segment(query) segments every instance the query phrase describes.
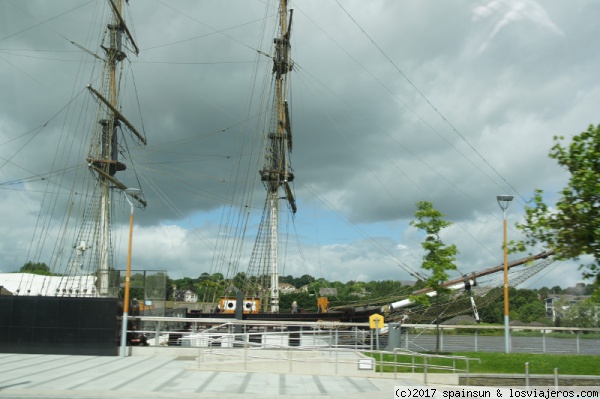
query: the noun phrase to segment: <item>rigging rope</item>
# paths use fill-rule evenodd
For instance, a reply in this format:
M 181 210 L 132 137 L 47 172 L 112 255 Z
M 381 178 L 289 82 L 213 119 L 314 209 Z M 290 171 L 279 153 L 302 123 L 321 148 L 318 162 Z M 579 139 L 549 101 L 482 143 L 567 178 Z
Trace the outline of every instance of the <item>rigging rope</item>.
M 516 193 L 526 203 L 528 202 L 513 185 L 508 182 L 500 173 L 458 130 L 424 94 L 407 76 L 393 61 L 374 40 L 360 25 L 344 7 L 340 4 L 339 0 L 335 0 L 338 5 L 359 29 L 394 68 L 415 90 L 426 102 L 440 117 L 451 129 L 455 133 L 474 151 L 485 164 L 489 166 L 492 171 Z M 445 141 L 474 166 L 477 167 L 473 162 L 464 155 L 461 151 L 446 140 L 442 136 L 438 134 Z M 482 171 L 485 175 L 486 173 Z

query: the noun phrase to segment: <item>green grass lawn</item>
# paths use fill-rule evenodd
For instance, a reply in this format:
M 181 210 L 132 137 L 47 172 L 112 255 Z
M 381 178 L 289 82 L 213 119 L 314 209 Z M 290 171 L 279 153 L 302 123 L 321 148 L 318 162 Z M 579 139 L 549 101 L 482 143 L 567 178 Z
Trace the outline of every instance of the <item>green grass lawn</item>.
M 529 361 L 529 374 L 553 374 L 556 367 L 560 375 L 600 375 L 600 356 L 574 355 L 538 354 L 516 353 L 507 354 L 503 353 L 478 352 L 456 352 L 451 355 L 478 358 L 482 361 L 469 361 L 469 373 L 517 374 L 525 374 L 525 363 Z M 428 365 L 435 365 L 453 367 L 453 361 L 449 359 L 440 359 L 428 358 Z M 411 356 L 397 355 L 398 363 L 411 364 L 412 360 Z M 465 361 L 457 360 L 455 366 L 463 371 L 466 367 Z M 412 368 L 397 366 L 397 372 L 412 372 Z M 384 362 L 394 362 L 394 355 L 383 355 Z M 383 372 L 394 372 L 394 365 L 385 365 Z M 424 361 L 419 357 L 414 357 L 415 364 L 422 365 Z M 428 372 L 452 372 L 447 370 L 437 370 L 429 369 Z M 379 362 L 379 354 L 368 354 L 373 357 Z M 422 372 L 422 368 L 417 368 L 414 372 Z

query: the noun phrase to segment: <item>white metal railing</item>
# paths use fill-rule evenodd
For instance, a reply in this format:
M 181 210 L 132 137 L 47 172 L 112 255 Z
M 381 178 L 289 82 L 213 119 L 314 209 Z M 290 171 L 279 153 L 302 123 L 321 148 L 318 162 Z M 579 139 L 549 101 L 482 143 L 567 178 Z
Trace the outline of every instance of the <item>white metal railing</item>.
M 306 341 L 312 335 L 319 343 L 318 347 L 342 348 L 358 350 L 375 350 L 387 347 L 387 327 L 380 330 L 383 334 L 381 338 L 382 346 L 377 348 L 376 331 L 369 329 L 368 323 L 314 322 L 290 322 L 211 319 L 140 316 L 133 318 L 138 320 L 143 324 L 138 329 L 147 334 L 150 345 L 192 345 L 193 338 L 189 338 L 192 334 L 217 335 L 239 333 L 251 333 L 249 340 L 258 340 L 258 335 L 267 336 L 278 333 L 286 337 L 288 346 L 318 346 Z M 459 325 L 439 325 L 440 335 L 438 340 L 435 334 L 436 325 L 410 324 L 401 324 L 399 348 L 415 352 L 440 351 L 449 351 L 453 352 L 504 351 L 503 326 Z M 600 328 L 539 327 L 533 326 L 511 326 L 511 345 L 514 352 L 547 353 L 577 353 L 600 354 Z M 565 333 L 569 336 L 554 337 L 555 333 Z M 199 344 L 206 338 L 197 338 Z M 232 347 L 240 345 L 234 340 Z M 188 325 L 184 332 L 182 326 Z M 526 336 L 532 333 L 538 336 Z M 278 342 L 283 344 L 281 337 Z
M 361 364 L 370 365 L 369 369 L 374 373 L 384 374 L 384 368 L 393 368 L 395 380 L 398 375 L 398 368 L 410 368 L 414 374 L 419 369 L 423 375 L 423 381 L 426 385 L 428 372 L 432 370 L 444 370 L 454 373 L 465 373 L 468 381 L 469 377 L 469 362 L 481 359 L 468 357 L 417 353 L 396 348 L 392 351 L 372 351 L 364 349 L 355 349 L 325 346 L 308 346 L 292 347 L 271 342 L 266 345 L 262 343 L 251 342 L 251 334 L 233 334 L 233 336 L 226 336 L 216 337 L 206 336 L 203 345 L 198 346 L 197 359 L 197 366 L 202 369 L 226 368 L 230 371 L 235 370 L 246 371 L 250 368 L 255 369 L 259 363 L 261 371 L 292 372 L 301 371 L 307 367 L 314 368 L 316 364 L 331 372 L 329 365 L 333 365 L 333 373 L 337 375 L 341 367 L 347 367 L 359 369 Z M 397 361 L 399 356 L 412 358 L 410 363 Z M 239 344 L 237 351 L 223 348 L 232 348 L 232 339 Z M 452 365 L 437 364 L 441 360 L 452 361 Z M 457 367 L 457 362 L 464 362 L 463 368 Z M 392 360 L 384 360 L 385 355 L 392 356 Z M 421 358 L 421 363 L 416 363 L 415 359 Z

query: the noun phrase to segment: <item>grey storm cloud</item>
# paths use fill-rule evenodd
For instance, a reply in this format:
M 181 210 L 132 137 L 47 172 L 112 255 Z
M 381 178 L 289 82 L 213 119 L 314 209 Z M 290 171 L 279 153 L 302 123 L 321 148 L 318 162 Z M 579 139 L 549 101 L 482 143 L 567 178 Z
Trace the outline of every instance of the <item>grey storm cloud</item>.
M 501 261 L 501 212 L 494 197 L 505 192 L 516 196 L 510 211 L 511 225 L 520 218 L 533 190 L 539 187 L 554 196 L 569 178 L 547 155 L 555 135 L 573 136 L 597 121 L 600 86 L 597 79 L 598 54 L 593 38 L 598 37 L 600 8 L 594 1 L 414 1 L 311 1 L 293 2 L 291 100 L 294 148 L 292 158 L 299 209 L 296 219 L 305 253 L 286 267 L 289 274 L 308 274 L 339 279 L 407 279 L 390 254 L 418 269 L 421 255 L 418 236 L 408 225 L 418 200 L 429 200 L 456 224 L 446 240 L 459 242 L 461 272 L 494 265 Z M 127 87 L 122 87 L 123 109 L 148 138 L 147 147 L 128 147 L 136 166 L 122 175 L 129 185 L 142 185 L 150 206 L 136 217 L 138 261 L 147 268 L 167 268 L 175 277 L 199 275 L 212 269 L 212 253 L 226 207 L 237 206 L 233 192 L 247 181 L 256 183 L 262 154 L 260 121 L 266 117 L 270 59 L 277 7 L 275 2 L 222 0 L 217 2 L 132 0 L 126 4 L 126 16 L 141 52 L 129 58 Z M 5 1 L 0 4 L 0 182 L 2 226 L 0 269 L 15 270 L 33 255 L 29 240 L 43 210 L 44 192 L 49 189 L 78 190 L 71 182 L 85 165 L 87 125 L 76 117 L 76 105 L 89 96 L 85 85 L 99 86 L 92 56 L 81 49 L 97 52 L 107 8 L 104 1 Z M 57 153 L 68 159 L 64 166 L 73 168 L 60 176 L 48 175 Z M 255 183 L 251 212 L 261 215 L 264 189 Z M 60 140 L 65 129 L 73 132 L 67 149 Z M 575 281 L 580 277 L 575 266 L 563 264 Z M 380 243 L 378 251 L 367 245 L 372 239 Z M 353 254 L 351 263 L 343 255 Z

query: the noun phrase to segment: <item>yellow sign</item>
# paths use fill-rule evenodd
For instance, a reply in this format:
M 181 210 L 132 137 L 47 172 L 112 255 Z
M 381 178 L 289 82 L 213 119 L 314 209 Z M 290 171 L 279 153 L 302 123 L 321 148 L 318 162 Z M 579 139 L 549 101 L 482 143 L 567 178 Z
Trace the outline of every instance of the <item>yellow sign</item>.
M 384 316 L 378 314 L 374 314 L 369 317 L 369 320 L 370 328 L 373 329 L 379 328 L 380 329 L 384 327 Z

